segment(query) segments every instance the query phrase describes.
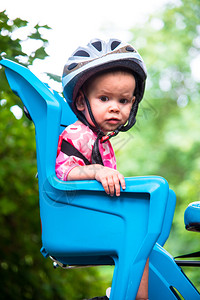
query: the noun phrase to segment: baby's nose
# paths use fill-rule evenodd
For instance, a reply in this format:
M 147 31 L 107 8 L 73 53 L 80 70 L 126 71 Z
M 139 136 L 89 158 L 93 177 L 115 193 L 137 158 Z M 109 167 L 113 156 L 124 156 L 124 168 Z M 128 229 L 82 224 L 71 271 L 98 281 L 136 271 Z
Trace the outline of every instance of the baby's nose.
M 117 103 L 114 101 L 113 101 L 110 106 L 109 109 L 111 111 L 117 112 L 121 110 L 120 109 L 118 103 Z

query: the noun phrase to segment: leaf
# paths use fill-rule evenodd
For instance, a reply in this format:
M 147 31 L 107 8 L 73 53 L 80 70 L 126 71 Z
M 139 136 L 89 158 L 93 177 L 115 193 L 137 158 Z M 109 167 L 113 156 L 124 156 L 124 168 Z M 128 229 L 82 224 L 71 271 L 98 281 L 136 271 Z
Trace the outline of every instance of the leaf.
M 19 28 L 20 27 L 22 27 L 27 26 L 28 22 L 28 21 L 20 19 L 21 18 L 17 18 L 13 20 L 14 25 Z
M 47 75 L 48 76 L 52 79 L 56 81 L 57 82 L 61 82 L 61 76 L 54 74 L 46 72 L 45 72 Z
M 32 39 L 37 39 L 35 40 L 40 39 L 41 39 L 41 35 L 37 30 L 35 33 L 30 34 L 32 35 L 27 36 Z
M 41 47 L 37 49 L 34 54 L 34 59 L 39 58 L 37 59 L 42 59 L 47 56 L 48 56 L 48 55 L 45 50 L 44 47 Z
M 41 28 L 48 29 L 48 30 L 52 28 L 47 25 L 40 25 L 38 24 L 33 27 L 37 30 L 39 30 Z

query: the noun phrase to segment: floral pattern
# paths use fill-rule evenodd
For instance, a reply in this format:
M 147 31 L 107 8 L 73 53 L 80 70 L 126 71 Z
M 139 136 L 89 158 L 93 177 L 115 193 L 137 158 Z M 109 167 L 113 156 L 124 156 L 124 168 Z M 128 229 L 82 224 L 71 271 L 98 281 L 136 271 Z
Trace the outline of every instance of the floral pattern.
M 74 167 L 86 165 L 82 159 L 75 156 L 69 156 L 61 151 L 61 146 L 63 138 L 64 139 L 74 146 L 74 147 L 86 157 L 88 161 L 92 163 L 92 151 L 94 143 L 98 135 L 90 129 L 90 128 L 79 121 L 76 121 L 75 123 L 65 128 L 65 129 L 60 136 L 59 139 L 57 155 L 56 164 L 56 174 L 58 178 L 66 181 L 69 173 Z M 114 151 L 111 144 L 109 140 L 104 143 L 99 143 L 99 148 L 102 159 L 104 166 L 116 169 L 116 161 Z

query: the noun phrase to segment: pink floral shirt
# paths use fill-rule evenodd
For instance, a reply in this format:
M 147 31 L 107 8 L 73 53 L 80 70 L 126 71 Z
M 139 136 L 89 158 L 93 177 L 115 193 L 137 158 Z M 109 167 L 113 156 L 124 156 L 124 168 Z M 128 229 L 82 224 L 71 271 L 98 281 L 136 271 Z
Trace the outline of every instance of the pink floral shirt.
M 66 181 L 69 173 L 74 167 L 86 165 L 82 159 L 75 156 L 69 156 L 61 151 L 61 146 L 63 138 L 64 139 L 74 146 L 74 147 L 86 157 L 88 161 L 92 163 L 92 152 L 93 146 L 97 136 L 97 134 L 93 132 L 90 128 L 79 121 L 76 121 L 75 123 L 67 127 L 66 128 L 59 137 L 58 150 L 56 162 L 56 174 L 59 179 Z M 116 169 L 116 161 L 114 151 L 111 144 L 109 140 L 104 143 L 99 143 L 99 148 L 102 159 L 104 166 Z

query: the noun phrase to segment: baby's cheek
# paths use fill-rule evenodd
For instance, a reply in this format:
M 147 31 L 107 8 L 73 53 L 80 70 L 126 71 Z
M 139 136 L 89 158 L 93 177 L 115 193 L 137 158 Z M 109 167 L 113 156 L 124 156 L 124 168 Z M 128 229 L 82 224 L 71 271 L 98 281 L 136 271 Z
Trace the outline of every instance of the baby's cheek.
M 128 110 L 124 113 L 124 117 L 123 118 L 125 122 L 128 120 L 130 113 L 130 111 Z

